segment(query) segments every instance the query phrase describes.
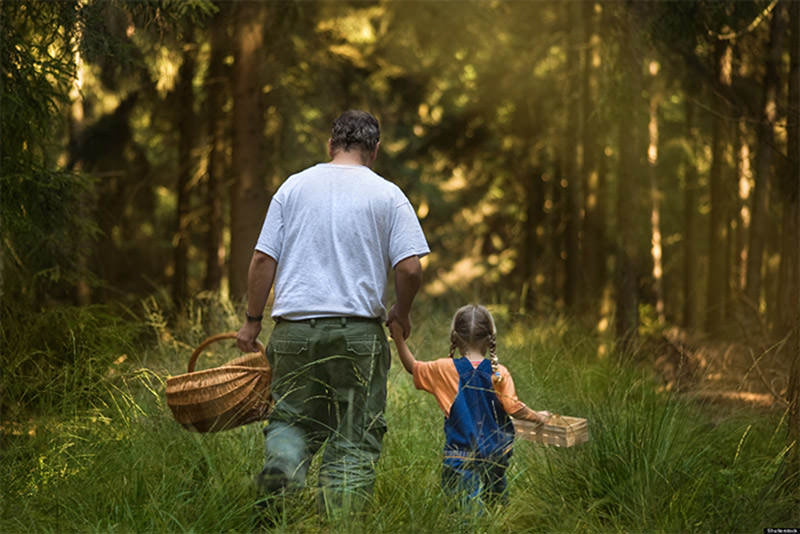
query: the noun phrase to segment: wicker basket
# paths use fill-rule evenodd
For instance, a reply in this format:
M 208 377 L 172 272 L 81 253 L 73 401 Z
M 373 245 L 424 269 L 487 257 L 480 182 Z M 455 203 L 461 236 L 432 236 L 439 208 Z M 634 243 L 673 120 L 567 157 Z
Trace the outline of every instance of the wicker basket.
M 187 429 L 199 432 L 214 432 L 233 428 L 267 418 L 272 404 L 270 393 L 271 371 L 265 355 L 263 345 L 259 344 L 260 352 L 246 354 L 218 367 L 195 371 L 195 365 L 198 357 L 207 346 L 214 342 L 237 337 L 235 331 L 212 336 L 203 341 L 191 355 L 187 373 L 168 378 L 166 388 L 167 403 L 177 421 Z
M 528 441 L 559 447 L 570 447 L 588 441 L 589 437 L 587 420 L 582 418 L 558 415 L 554 414 L 547 423 L 543 424 L 525 420 L 513 420 L 517 436 Z

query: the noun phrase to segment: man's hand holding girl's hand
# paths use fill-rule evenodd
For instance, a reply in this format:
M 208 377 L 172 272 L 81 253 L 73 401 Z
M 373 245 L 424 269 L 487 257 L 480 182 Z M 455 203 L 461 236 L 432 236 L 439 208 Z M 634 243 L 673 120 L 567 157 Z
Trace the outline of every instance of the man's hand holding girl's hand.
M 388 324 L 388 326 L 392 339 L 396 341 L 401 341 L 404 339 L 404 335 L 403 328 L 398 321 L 393 321 Z
M 389 310 L 386 324 L 390 327 L 390 332 L 393 324 L 399 325 L 401 328 L 400 332 L 401 332 L 400 338 L 405 339 L 409 337 L 411 330 L 411 323 L 409 315 L 406 313 L 404 314 L 399 312 L 395 303 Z M 392 337 L 396 339 L 395 334 L 392 332 Z

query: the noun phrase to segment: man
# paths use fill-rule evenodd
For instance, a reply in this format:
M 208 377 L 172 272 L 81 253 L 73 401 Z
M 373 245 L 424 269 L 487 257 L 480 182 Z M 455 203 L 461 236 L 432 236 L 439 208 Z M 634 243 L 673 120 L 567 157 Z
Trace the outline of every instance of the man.
M 406 338 L 411 331 L 410 307 L 422 281 L 419 258 L 430 252 L 413 207 L 399 188 L 370 170 L 379 149 L 379 124 L 371 114 L 361 111 L 346 111 L 335 120 L 329 142 L 330 163 L 320 163 L 288 178 L 273 196 L 249 267 L 247 319 L 237 334 L 237 346 L 244 351 L 255 351 L 255 341 L 261 330 L 262 313 L 274 281 L 273 318 L 276 322 L 266 352 L 273 371 L 272 391 L 274 407 L 265 430 L 266 461 L 258 481 L 267 494 L 303 487 L 311 458 L 327 439 L 319 473 L 320 505 L 329 512 L 359 505 L 371 492 L 385 428 L 386 378 L 391 356 L 382 323 L 398 322 Z M 390 267 L 394 270 L 396 302 L 386 315 L 383 299 Z

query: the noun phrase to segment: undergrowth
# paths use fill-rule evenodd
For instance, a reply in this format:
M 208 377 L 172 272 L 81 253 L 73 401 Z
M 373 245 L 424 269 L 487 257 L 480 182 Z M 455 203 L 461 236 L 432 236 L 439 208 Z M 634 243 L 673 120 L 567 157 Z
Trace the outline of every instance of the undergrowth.
M 74 411 L 93 404 L 104 396 L 107 382 L 135 351 L 143 329 L 141 321 L 128 312 L 100 305 L 83 307 L 71 306 L 53 306 L 38 312 L 18 312 L 6 301 L 2 306 L 2 320 L 0 324 L 0 346 L 2 350 L 2 373 L 0 377 L 0 410 L 4 420 L 16 420 L 32 414 L 52 414 L 54 406 L 61 410 Z
M 461 530 L 497 533 L 544 532 L 757 532 L 767 527 L 800 525 L 794 482 L 782 476 L 782 460 L 786 451 L 784 414 L 745 412 L 719 420 L 710 417 L 710 408 L 661 391 L 647 373 L 619 362 L 608 340 L 565 319 L 519 317 L 497 309 L 499 360 L 510 368 L 520 398 L 531 407 L 589 419 L 590 442 L 563 450 L 517 439 L 509 471 L 509 504 L 480 517 L 464 518 L 452 513 L 438 487 L 443 417 L 433 397 L 417 390 L 395 357 L 389 377 L 388 426 L 372 501 L 362 517 L 345 523 L 331 523 L 317 515 L 313 502 L 316 465 L 312 465 L 307 489 L 287 498 L 286 505 L 272 517 L 277 532 L 335 532 L 440 533 Z M 166 376 L 184 372 L 189 353 L 208 335 L 238 328 L 238 316 L 230 305 L 206 296 L 190 304 L 178 321 L 154 299 L 147 301 L 139 323 L 117 322 L 101 308 L 55 312 L 49 318 L 50 332 L 43 323 L 23 333 L 3 326 L 4 358 L 13 364 L 3 375 L 3 406 L 17 405 L 16 418 L 3 417 L 0 479 L 3 489 L 0 532 L 238 532 L 251 530 L 254 504 L 259 497 L 252 480 L 264 457 L 261 423 L 205 436 L 186 431 L 172 419 L 164 394 Z M 426 308 L 422 303 L 409 344 L 421 360 L 446 356 L 450 314 Z M 230 344 L 224 344 L 203 359 L 204 367 L 229 357 Z M 43 390 L 37 393 L 12 383 L 18 378 Z M 267 322 L 260 340 L 267 341 L 270 327 Z M 58 365 L 43 359 L 59 354 Z

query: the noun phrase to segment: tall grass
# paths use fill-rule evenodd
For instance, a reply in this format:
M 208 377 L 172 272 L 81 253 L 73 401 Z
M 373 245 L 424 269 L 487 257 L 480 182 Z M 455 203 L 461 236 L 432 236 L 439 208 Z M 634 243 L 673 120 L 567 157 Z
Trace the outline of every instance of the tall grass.
M 743 413 L 716 422 L 709 409 L 661 392 L 645 372 L 619 363 L 602 338 L 566 320 L 515 318 L 498 310 L 499 356 L 512 372 L 520 397 L 533 408 L 589 418 L 591 441 L 573 448 L 557 449 L 517 440 L 509 471 L 510 504 L 480 517 L 464 518 L 452 513 L 438 486 L 444 420 L 432 396 L 414 390 L 412 381 L 395 359 L 390 375 L 386 436 L 373 498 L 364 515 L 355 521 L 333 524 L 315 514 L 313 485 L 316 466 L 311 466 L 310 488 L 290 498 L 272 517 L 277 532 L 333 532 L 442 533 L 463 530 L 486 532 L 756 532 L 768 526 L 798 526 L 800 519 L 790 487 L 779 482 L 785 427 L 781 413 Z M 188 353 L 209 331 L 203 324 L 214 324 L 215 331 L 235 329 L 237 319 L 227 305 L 209 306 L 204 300 L 188 311 L 181 328 L 168 327 L 156 302 L 150 301 L 146 317 L 156 340 L 135 352 L 111 374 L 104 371 L 90 402 L 76 410 L 83 392 L 69 400 L 70 410 L 62 410 L 58 396 L 49 396 L 34 419 L 3 427 L 2 439 L 0 532 L 241 532 L 252 528 L 252 508 L 259 496 L 251 480 L 264 458 L 260 424 L 203 436 L 186 431 L 173 421 L 164 400 L 165 375 L 183 372 Z M 416 324 L 410 342 L 422 360 L 446 356 L 449 314 L 432 311 Z
M 24 414 L 52 412 L 53 407 L 77 409 L 72 400 L 82 404 L 93 401 L 102 396 L 104 379 L 131 353 L 142 326 L 130 316 L 104 306 L 77 307 L 67 306 L 54 306 L 37 313 L 16 311 L 8 302 L 2 304 L 2 321 L 0 325 L 0 346 L 2 350 L 2 372 L 0 376 L 1 408 L 4 419 L 20 417 Z

